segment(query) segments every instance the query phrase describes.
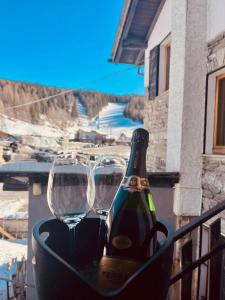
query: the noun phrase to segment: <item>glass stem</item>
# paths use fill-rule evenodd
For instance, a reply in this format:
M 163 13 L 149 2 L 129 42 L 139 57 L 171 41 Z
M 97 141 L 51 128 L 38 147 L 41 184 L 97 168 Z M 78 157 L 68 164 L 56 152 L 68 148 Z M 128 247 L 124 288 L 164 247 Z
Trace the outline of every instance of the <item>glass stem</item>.
M 74 224 L 70 225 L 68 225 L 69 229 L 69 260 L 70 264 L 74 267 L 76 266 L 75 255 L 75 229 L 76 225 Z

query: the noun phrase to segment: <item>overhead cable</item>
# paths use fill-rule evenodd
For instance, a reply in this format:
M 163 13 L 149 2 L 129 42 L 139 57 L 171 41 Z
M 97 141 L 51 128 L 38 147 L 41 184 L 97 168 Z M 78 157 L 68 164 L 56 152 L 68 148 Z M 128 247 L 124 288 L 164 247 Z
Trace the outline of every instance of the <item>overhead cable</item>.
M 5 108 L 5 111 L 13 109 L 19 108 L 30 105 L 42 102 L 48 101 L 55 98 L 65 94 L 74 93 L 74 92 L 83 90 L 86 89 L 81 87 L 79 88 L 71 89 L 62 91 L 62 92 L 52 95 L 42 98 L 29 102 L 16 105 L 8 107 Z M 125 69 L 124 69 L 111 73 L 100 78 L 89 82 L 84 85 L 86 85 L 104 81 L 105 80 L 111 77 L 113 76 L 111 75 L 116 75 L 127 72 L 128 71 L 135 68 L 136 67 L 130 67 Z

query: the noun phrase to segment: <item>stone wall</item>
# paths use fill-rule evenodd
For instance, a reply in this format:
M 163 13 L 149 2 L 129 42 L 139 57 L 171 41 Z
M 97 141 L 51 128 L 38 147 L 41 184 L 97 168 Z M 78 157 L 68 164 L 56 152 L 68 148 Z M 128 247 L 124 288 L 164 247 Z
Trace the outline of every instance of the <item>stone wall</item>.
M 207 64 L 207 68 L 208 72 L 212 72 L 219 68 L 223 66 L 225 66 L 225 31 L 220 34 L 214 39 L 208 43 L 208 55 L 207 60 L 208 60 Z
M 202 184 L 202 190 L 203 188 L 202 195 L 202 201 L 203 199 L 202 206 L 203 212 L 206 211 L 225 199 L 225 156 L 219 155 L 204 155 L 203 157 L 203 161 Z M 225 218 L 225 213 L 224 211 L 221 215 Z
M 145 108 L 144 125 L 145 129 L 149 131 L 150 135 L 149 146 L 147 156 L 147 169 L 152 172 L 156 171 L 165 171 L 166 165 L 166 154 L 167 132 L 168 108 L 168 101 L 169 95 L 168 91 L 153 99 L 155 100 L 146 100 Z
M 211 208 L 223 200 L 225 200 L 225 155 L 215 155 L 204 155 L 203 158 L 202 183 L 202 206 L 203 212 Z M 218 68 L 225 67 L 225 31 L 208 43 L 207 71 L 210 72 L 216 71 Z M 225 212 L 221 214 L 225 219 Z

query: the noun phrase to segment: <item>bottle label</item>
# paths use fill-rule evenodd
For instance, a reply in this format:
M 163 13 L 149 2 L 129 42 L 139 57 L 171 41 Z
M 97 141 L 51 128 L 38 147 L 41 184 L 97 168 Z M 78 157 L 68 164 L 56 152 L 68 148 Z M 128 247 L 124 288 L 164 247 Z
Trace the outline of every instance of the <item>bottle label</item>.
M 132 246 L 132 242 L 129 237 L 122 235 L 117 235 L 119 236 L 115 236 L 112 240 L 112 243 L 115 248 L 123 250 L 130 248 Z
M 119 288 L 136 272 L 141 265 L 141 262 L 140 262 L 136 260 L 128 259 L 124 259 L 117 257 L 103 256 L 100 261 L 98 266 L 97 275 L 97 285 L 100 290 L 103 291 L 109 292 Z
M 131 175 L 133 176 L 125 177 L 122 183 L 123 188 L 128 191 L 131 192 L 141 192 L 141 191 L 150 187 L 149 184 L 149 182 L 147 178 L 142 178 L 135 175 Z

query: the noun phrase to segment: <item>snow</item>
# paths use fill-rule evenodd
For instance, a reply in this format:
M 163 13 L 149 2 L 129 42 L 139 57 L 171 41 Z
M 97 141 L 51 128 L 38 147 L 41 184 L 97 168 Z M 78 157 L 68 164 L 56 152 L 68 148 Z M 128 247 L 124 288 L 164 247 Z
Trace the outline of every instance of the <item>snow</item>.
M 0 131 L 13 135 L 22 135 L 20 136 L 29 135 L 39 136 L 52 137 L 59 137 L 63 135 L 62 131 L 46 121 L 44 125 L 37 125 L 26 122 L 16 119 L 7 116 L 3 114 L 0 114 L 1 121 L 0 124 Z
M 27 256 L 27 242 L 23 240 L 12 241 L 6 240 L 0 240 L 0 250 L 1 248 L 0 255 L 0 277 L 10 279 L 12 279 L 12 275 L 16 273 L 16 263 L 15 259 L 18 261 Z M 7 298 L 6 281 L 0 280 L 0 300 L 6 300 Z M 11 297 L 12 295 L 12 286 L 13 285 L 9 284 L 9 293 Z
M 0 250 L 1 248 L 0 255 L 0 266 L 4 265 L 2 264 L 10 263 L 12 259 L 15 259 L 15 257 L 18 261 L 22 259 L 23 257 L 26 258 L 27 254 L 27 244 L 25 240 L 19 240 L 13 241 L 0 239 Z
M 12 191 L 3 191 L 2 189 L 3 185 L 4 184 L 0 183 L 0 219 L 20 219 L 27 220 L 28 218 L 28 192 L 24 191 L 17 191 L 16 193 Z
M 127 136 L 131 136 L 134 129 L 140 127 L 144 127 L 142 123 L 132 121 L 131 119 L 125 118 L 123 114 L 127 104 L 121 103 L 109 103 L 104 107 L 102 109 L 96 117 L 92 119 L 88 118 L 86 110 L 82 103 L 77 98 L 76 102 L 78 110 L 79 116 L 74 122 L 70 121 L 70 125 L 63 131 L 48 121 L 45 116 L 39 115 L 44 125 L 37 125 L 33 124 L 9 117 L 5 115 L 0 113 L 0 131 L 13 135 L 29 136 L 33 136 L 34 139 L 33 144 L 39 144 L 44 143 L 48 146 L 54 142 L 47 139 L 48 137 L 57 138 L 64 135 L 74 139 L 74 133 L 80 128 L 86 131 L 97 130 L 111 137 L 117 138 L 123 133 Z M 46 141 L 39 141 L 37 137 L 46 137 Z
M 78 121 L 78 125 L 81 126 L 79 125 L 83 126 L 81 125 L 85 126 L 88 126 L 89 122 L 87 114 L 86 109 L 79 99 L 77 97 L 76 104 L 79 116 Z
M 50 169 L 51 165 L 51 163 L 47 162 L 28 161 L 27 161 L 19 161 L 15 162 L 9 162 L 4 164 L 0 164 L 0 172 L 3 173 L 12 172 L 19 173 L 23 174 L 21 173 L 48 173 Z
M 5 172 L 6 173 L 14 173 L 12 172 L 24 174 L 29 173 L 27 174 L 40 173 L 49 173 L 52 163 L 45 162 L 27 161 L 17 161 L 19 162 L 14 162 L 10 163 L 0 164 L 0 170 L 1 174 Z M 79 164 L 74 164 L 76 165 L 70 164 L 72 165 L 67 165 L 61 166 L 63 173 L 76 174 L 76 173 L 83 174 L 85 173 L 85 167 Z
M 121 103 L 109 103 L 104 107 L 102 109 L 99 113 L 99 115 L 91 120 L 88 118 L 85 107 L 81 103 L 77 98 L 77 104 L 79 115 L 79 124 L 81 128 L 87 131 L 96 130 L 100 131 L 100 132 L 112 137 L 117 138 L 123 133 L 127 136 L 131 137 L 133 131 L 137 128 L 143 127 L 143 123 L 133 121 L 130 119 L 126 118 L 123 114 L 127 104 Z
M 5 199 L 1 199 L 0 204 L 0 218 L 3 219 L 28 219 L 28 211 L 19 211 L 26 206 L 27 208 L 27 200 L 23 198 L 17 198 L 15 199 L 9 199 L 11 200 Z
M 39 136 L 24 136 L 23 139 L 23 144 L 26 144 L 35 147 L 44 148 L 59 149 L 60 147 L 58 141 L 57 142 L 58 138 L 59 137 L 55 138 L 57 137 Z

